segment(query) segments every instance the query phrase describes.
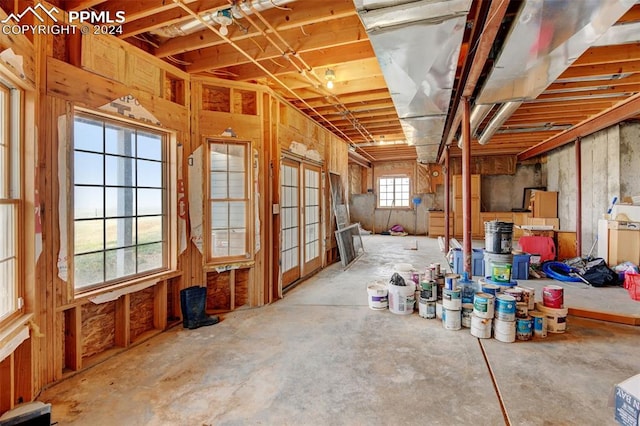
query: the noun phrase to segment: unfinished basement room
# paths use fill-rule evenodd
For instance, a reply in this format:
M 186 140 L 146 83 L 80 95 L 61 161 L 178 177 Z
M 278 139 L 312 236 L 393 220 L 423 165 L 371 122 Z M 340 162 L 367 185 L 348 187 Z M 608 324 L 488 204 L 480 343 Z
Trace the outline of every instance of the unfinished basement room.
M 640 0 L 0 0 L 0 426 L 25 425 L 508 425 L 640 425 Z

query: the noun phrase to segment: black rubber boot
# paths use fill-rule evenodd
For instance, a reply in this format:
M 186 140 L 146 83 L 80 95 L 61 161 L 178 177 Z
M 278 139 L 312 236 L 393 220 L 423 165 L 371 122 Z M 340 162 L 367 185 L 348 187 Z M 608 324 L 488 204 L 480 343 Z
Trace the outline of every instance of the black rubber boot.
M 195 329 L 204 326 L 212 325 L 219 322 L 219 318 L 216 316 L 211 317 L 207 315 L 205 311 L 206 299 L 206 287 L 192 286 L 180 291 L 181 308 L 183 317 L 183 328 Z

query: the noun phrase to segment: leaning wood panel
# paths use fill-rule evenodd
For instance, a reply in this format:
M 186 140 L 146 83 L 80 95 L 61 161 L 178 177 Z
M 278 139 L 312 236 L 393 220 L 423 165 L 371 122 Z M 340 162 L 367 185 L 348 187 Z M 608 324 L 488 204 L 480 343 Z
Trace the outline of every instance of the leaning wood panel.
M 131 294 L 130 297 L 130 334 L 131 342 L 134 342 L 138 336 L 142 335 L 143 333 L 154 329 L 154 288 L 153 286 Z
M 107 303 L 96 305 L 92 303 L 88 303 L 82 306 L 82 355 L 84 359 L 100 353 L 115 346 L 115 302 L 107 302 Z
M 207 297 L 206 310 L 231 310 L 231 287 L 230 272 L 226 271 L 221 273 L 215 272 L 207 272 Z

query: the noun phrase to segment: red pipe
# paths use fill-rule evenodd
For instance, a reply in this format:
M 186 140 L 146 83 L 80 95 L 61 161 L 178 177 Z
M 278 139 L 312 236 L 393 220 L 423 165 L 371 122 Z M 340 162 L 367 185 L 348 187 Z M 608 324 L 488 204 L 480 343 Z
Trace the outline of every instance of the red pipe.
M 471 209 L 471 172 L 470 174 L 471 160 L 470 107 L 468 97 L 463 97 L 462 100 L 463 113 L 461 122 L 463 143 L 462 150 L 462 199 L 463 221 L 463 261 L 464 269 L 470 277 L 472 274 L 471 268 L 472 256 L 472 232 Z
M 445 254 L 449 253 L 450 246 L 449 241 L 451 237 L 450 232 L 450 167 L 450 151 L 448 145 L 445 150 L 444 165 L 444 228 L 445 226 L 444 235 L 445 239 L 444 248 Z
M 582 253 L 582 199 L 581 174 L 581 139 L 579 136 L 575 142 L 575 153 L 576 175 L 576 255 L 581 257 Z

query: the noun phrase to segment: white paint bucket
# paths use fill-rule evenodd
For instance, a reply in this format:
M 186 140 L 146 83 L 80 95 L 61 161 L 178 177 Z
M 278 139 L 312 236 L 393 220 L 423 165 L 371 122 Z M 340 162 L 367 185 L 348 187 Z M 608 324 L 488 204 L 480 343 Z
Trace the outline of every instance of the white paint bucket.
M 499 295 L 496 297 L 495 312 L 495 318 L 502 321 L 515 321 L 516 305 L 516 301 L 512 296 L 506 295 Z
M 471 327 L 470 334 L 478 338 L 486 339 L 491 338 L 492 322 L 493 320 L 490 318 L 482 318 L 472 315 L 471 322 Z
M 528 317 L 528 313 L 529 309 L 528 308 L 528 304 L 524 302 L 517 302 L 516 305 L 516 318 L 524 318 Z
M 516 339 L 524 341 L 531 340 L 533 331 L 533 322 L 531 317 L 524 318 L 516 318 Z
M 474 315 L 481 318 L 494 318 L 494 309 L 495 299 L 493 295 L 487 293 L 479 292 L 475 293 L 473 307 Z
M 519 286 L 523 293 L 523 299 L 522 301 L 527 303 L 528 305 L 528 309 L 532 312 L 535 308 L 535 289 L 533 288 L 527 287 L 523 287 Z
M 444 328 L 448 330 L 461 330 L 461 310 L 456 310 L 442 309 L 442 323 Z
M 566 330 L 566 324 L 568 312 L 567 308 L 558 309 L 546 307 L 543 303 L 537 302 L 536 305 L 536 309 L 541 312 L 546 316 L 547 320 L 547 331 L 551 333 L 564 333 Z
M 388 288 L 384 283 L 380 282 L 375 282 L 367 285 L 368 299 L 369 307 L 374 310 L 383 310 L 388 308 Z
M 443 306 L 441 301 L 437 301 L 436 304 L 436 316 L 438 319 L 442 319 Z
M 499 341 L 507 343 L 511 343 L 515 341 L 516 337 L 516 323 L 513 321 L 506 321 L 495 319 L 493 324 L 494 334 L 494 338 Z
M 475 306 L 471 303 L 466 303 L 462 305 L 462 317 L 461 321 L 462 327 L 469 328 L 471 327 L 471 317 L 473 313 L 474 307 Z
M 446 286 L 443 292 L 443 296 L 442 300 L 444 309 L 455 310 L 460 310 L 462 306 L 461 297 L 461 287 L 456 287 L 453 289 L 447 289 Z
M 545 314 L 541 312 L 537 311 L 530 311 L 529 314 L 532 318 L 533 322 L 533 332 L 535 337 L 543 338 L 547 338 L 547 319 Z
M 407 315 L 412 313 L 414 309 L 415 299 L 415 286 L 412 281 L 409 280 L 406 286 L 388 285 L 388 296 L 389 310 L 393 313 L 403 315 Z
M 418 309 L 420 317 L 430 319 L 436 317 L 436 303 L 433 301 L 429 301 L 423 298 L 419 298 Z

